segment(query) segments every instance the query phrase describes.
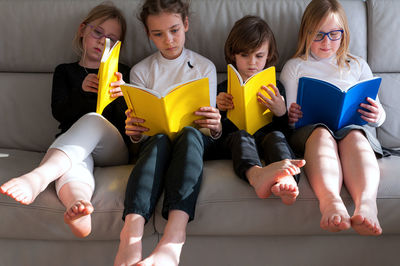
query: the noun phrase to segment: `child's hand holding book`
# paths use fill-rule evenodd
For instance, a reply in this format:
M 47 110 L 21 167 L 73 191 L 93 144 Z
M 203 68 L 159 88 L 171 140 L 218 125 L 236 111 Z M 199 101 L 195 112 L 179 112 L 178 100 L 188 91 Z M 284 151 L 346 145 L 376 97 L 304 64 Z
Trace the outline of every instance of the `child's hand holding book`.
M 139 124 L 146 122 L 145 121 L 145 120 L 134 116 L 132 110 L 128 109 L 125 113 L 127 117 L 127 118 L 125 122 L 125 130 L 126 135 L 130 136 L 133 141 L 140 141 L 142 137 L 143 133 L 149 131 L 149 128 L 144 127 Z
M 194 113 L 196 116 L 200 116 L 204 117 L 204 118 L 196 120 L 193 122 L 201 128 L 205 128 L 210 129 L 211 136 L 215 138 L 220 136 L 220 134 L 222 130 L 221 120 L 221 116 L 218 109 L 210 106 L 206 107 L 202 107 L 198 109 L 199 110 Z
M 289 118 L 289 124 L 293 124 L 297 122 L 301 117 L 302 119 L 303 114 L 301 110 L 301 106 L 296 103 L 292 103 L 289 108 L 288 114 Z
M 216 101 L 218 109 L 222 111 L 225 111 L 234 109 L 233 98 L 233 97 L 231 94 L 223 92 L 222 92 L 217 95 Z
M 275 116 L 279 117 L 283 116 L 286 112 L 286 105 L 283 96 L 281 96 L 277 87 L 273 84 L 269 84 L 268 87 L 272 88 L 274 90 L 272 91 L 265 86 L 261 87 L 262 91 L 264 91 L 263 93 L 259 92 L 257 94 L 258 98 L 257 99 L 258 102 L 263 105 L 272 112 Z M 270 96 L 269 97 L 265 97 L 264 92 L 265 93 Z
M 117 77 L 117 81 L 111 83 L 110 85 L 111 89 L 109 90 L 111 99 L 112 98 L 116 98 L 122 96 L 123 96 L 122 90 L 121 90 L 120 86 L 126 83 L 124 82 L 123 78 L 123 76 L 120 72 L 116 72 L 115 75 Z
M 361 113 L 361 118 L 364 120 L 369 123 L 377 123 L 382 113 L 382 108 L 380 105 L 379 106 L 375 100 L 369 97 L 366 98 L 366 99 L 369 104 L 363 103 L 360 104 L 360 107 L 364 108 L 366 110 L 360 109 L 358 109 L 358 112 Z

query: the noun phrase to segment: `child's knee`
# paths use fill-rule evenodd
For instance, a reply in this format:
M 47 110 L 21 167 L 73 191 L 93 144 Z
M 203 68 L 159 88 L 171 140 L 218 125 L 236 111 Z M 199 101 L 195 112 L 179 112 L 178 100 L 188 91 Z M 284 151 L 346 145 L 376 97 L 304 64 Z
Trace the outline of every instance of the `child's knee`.
M 190 147 L 194 146 L 198 146 L 200 149 L 204 149 L 203 137 L 202 133 L 198 130 L 192 127 L 184 127 L 178 134 L 175 140 L 175 145 L 184 145 Z

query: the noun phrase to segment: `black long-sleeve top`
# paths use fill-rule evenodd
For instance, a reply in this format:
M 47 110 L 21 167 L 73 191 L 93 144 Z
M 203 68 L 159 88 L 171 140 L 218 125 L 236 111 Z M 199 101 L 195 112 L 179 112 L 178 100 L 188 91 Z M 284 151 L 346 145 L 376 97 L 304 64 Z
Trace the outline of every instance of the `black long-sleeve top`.
M 77 61 L 76 63 L 61 64 L 56 67 L 53 77 L 52 96 L 51 102 L 52 112 L 55 119 L 60 122 L 59 127 L 61 131 L 57 136 L 65 132 L 81 117 L 87 113 L 96 111 L 97 97 L 97 93 L 83 91 L 82 86 L 83 81 L 89 73 L 97 74 L 98 69 L 91 69 L 85 68 L 79 65 Z M 128 138 L 125 133 L 125 112 L 127 107 L 123 97 L 119 97 L 108 105 L 104 110 L 102 115 L 116 127 L 124 138 L 125 142 L 127 142 Z M 130 68 L 120 63 L 117 70 L 122 73 L 125 81 L 129 83 L 129 74 Z

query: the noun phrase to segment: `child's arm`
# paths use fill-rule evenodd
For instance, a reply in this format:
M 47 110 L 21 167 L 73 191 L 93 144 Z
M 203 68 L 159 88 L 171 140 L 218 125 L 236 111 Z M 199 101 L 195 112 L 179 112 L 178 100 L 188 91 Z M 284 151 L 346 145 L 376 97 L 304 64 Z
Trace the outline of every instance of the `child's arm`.
M 262 89 L 272 98 L 270 99 L 261 93 L 259 91 L 257 94 L 258 98 L 257 99 L 259 103 L 260 103 L 270 110 L 275 116 L 279 117 L 283 116 L 286 112 L 286 105 L 284 99 L 284 98 L 280 93 L 277 87 L 272 84 L 267 85 L 275 91 L 273 92 L 263 85 Z
M 202 116 L 206 119 L 201 119 L 193 121 L 202 128 L 206 128 L 210 129 L 211 137 L 215 138 L 219 138 L 222 132 L 221 117 L 221 116 L 218 109 L 210 106 L 206 107 L 201 107 L 197 112 L 196 110 L 195 115 Z
M 386 118 L 386 114 L 379 100 L 379 95 L 375 100 L 369 98 L 365 99 L 370 103 L 368 104 L 361 104 L 360 107 L 365 108 L 367 111 L 360 109 L 357 111 L 361 114 L 361 118 L 369 123 L 369 125 L 374 127 L 378 127 L 382 125 Z M 357 57 L 358 62 L 361 69 L 361 74 L 359 80 L 369 79 L 373 77 L 372 71 L 368 64 L 364 59 Z
M 68 64 L 61 64 L 56 67 L 53 77 L 51 104 L 52 114 L 55 119 L 61 123 L 70 125 L 84 114 L 93 111 L 93 106 L 89 102 L 87 93 L 83 91 L 82 80 L 77 73 L 75 66 Z

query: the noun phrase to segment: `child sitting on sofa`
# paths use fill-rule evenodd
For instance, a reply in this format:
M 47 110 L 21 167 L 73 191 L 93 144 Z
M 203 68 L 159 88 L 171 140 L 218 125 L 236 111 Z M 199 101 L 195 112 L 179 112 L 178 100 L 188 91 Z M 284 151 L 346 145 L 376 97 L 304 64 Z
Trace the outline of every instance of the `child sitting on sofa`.
M 87 236 L 91 230 L 91 219 L 90 215 L 93 211 L 93 207 L 90 201 L 95 187 L 93 172 L 94 165 L 116 165 L 128 163 L 128 151 L 125 141 L 129 141 L 125 134 L 125 116 L 126 104 L 121 97 L 110 104 L 104 111 L 103 116 L 93 113 L 96 109 L 98 81 L 97 74 L 106 37 L 110 39 L 113 45 L 117 40 L 125 41 L 126 21 L 119 9 L 111 4 L 102 4 L 93 8 L 80 24 L 75 36 L 74 44 L 81 54 L 80 60 L 74 63 L 62 64 L 56 67 L 53 78 L 52 99 L 51 103 L 53 116 L 60 122 L 61 135 L 51 145 L 38 167 L 26 174 L 8 181 L 0 187 L 1 192 L 10 196 L 22 204 L 31 204 L 35 199 L 52 181 L 56 180 L 56 187 L 57 195 L 66 208 L 64 215 L 64 221 L 78 238 Z M 122 96 L 120 88 L 117 86 L 110 90 L 112 97 Z M 119 70 L 125 74 L 129 73 L 129 67 L 119 64 Z
M 158 51 L 135 65 L 131 70 L 131 82 L 140 86 L 156 90 L 160 92 L 172 85 L 199 78 L 209 77 L 210 106 L 202 107 L 194 113 L 200 117 L 194 121 L 200 129 L 206 129 L 210 134 L 204 135 L 197 129 L 193 127 L 184 127 L 177 135 L 174 140 L 169 143 L 167 135 L 159 134 L 149 137 L 143 135 L 148 129 L 141 124 L 145 121 L 139 117 L 135 117 L 133 111 L 128 109 L 126 126 L 127 134 L 135 141 L 140 142 L 140 152 L 135 166 L 129 178 L 126 190 L 123 218 L 125 222 L 120 235 L 120 244 L 114 265 L 178 265 L 182 247 L 186 238 L 186 229 L 188 222 L 194 219 L 196 203 L 200 188 L 203 169 L 203 156 L 207 159 L 215 140 L 221 133 L 220 112 L 215 108 L 216 88 L 216 70 L 214 65 L 211 61 L 196 53 L 185 48 L 185 35 L 189 28 L 188 14 L 189 4 L 182 0 L 146 0 L 141 8 L 140 19 L 143 23 L 149 39 L 154 43 Z M 142 259 L 142 250 L 141 241 L 145 224 L 153 214 L 157 201 L 164 190 L 164 197 L 162 215 L 167 221 L 162 237 L 149 257 Z
M 322 217 L 320 223 L 321 228 L 333 232 L 345 230 L 351 227 L 361 235 L 380 235 L 382 230 L 378 221 L 376 199 L 380 177 L 380 173 L 376 157 L 382 157 L 382 149 L 377 139 L 368 132 L 364 126 L 352 125 L 346 126 L 334 132 L 323 123 L 303 126 L 295 130 L 290 139 L 290 143 L 296 153 L 303 154 L 307 162 L 305 169 L 310 184 L 319 200 Z M 313 0 L 307 7 L 303 15 L 299 32 L 297 50 L 293 58 L 286 63 L 281 73 L 280 78 L 286 89 L 290 123 L 296 123 L 302 116 L 301 107 L 296 102 L 298 83 L 300 77 L 305 76 L 321 78 L 344 88 L 361 80 L 371 78 L 372 72 L 368 65 L 362 58 L 354 56 L 349 53 L 349 31 L 347 19 L 343 8 L 337 0 Z M 361 116 L 370 125 L 376 127 L 381 126 L 385 119 L 385 112 L 378 100 L 367 98 L 368 104 L 361 103 L 359 111 Z M 355 204 L 355 209 L 352 217 L 349 216 L 340 194 L 341 187 L 344 182 Z
M 284 90 L 278 80 L 278 88 L 271 84 L 264 84 L 273 89 L 274 94 L 268 88 L 263 88 L 272 99 L 268 98 L 258 92 L 259 103 L 270 109 L 274 116 L 272 122 L 258 130 L 253 136 L 244 130 L 239 130 L 226 116 L 226 111 L 234 109 L 232 95 L 227 93 L 227 80 L 218 85 L 217 104 L 223 115 L 223 135 L 221 139 L 223 150 L 228 150 L 233 160 L 234 169 L 237 175 L 251 185 L 259 198 L 267 198 L 272 193 L 281 198 L 282 202 L 289 205 L 294 203 L 299 192 L 297 184 L 301 167 L 305 164 L 305 160 L 292 160 L 294 156 L 283 132 L 287 132 L 288 126 L 288 117 L 284 97 Z M 225 57 L 228 64 L 232 64 L 238 71 L 243 81 L 245 81 L 258 72 L 277 63 L 278 59 L 278 53 L 273 32 L 264 20 L 256 16 L 246 16 L 236 22 L 230 32 L 225 44 Z M 263 168 L 258 154 L 258 149 L 263 155 L 266 166 Z

